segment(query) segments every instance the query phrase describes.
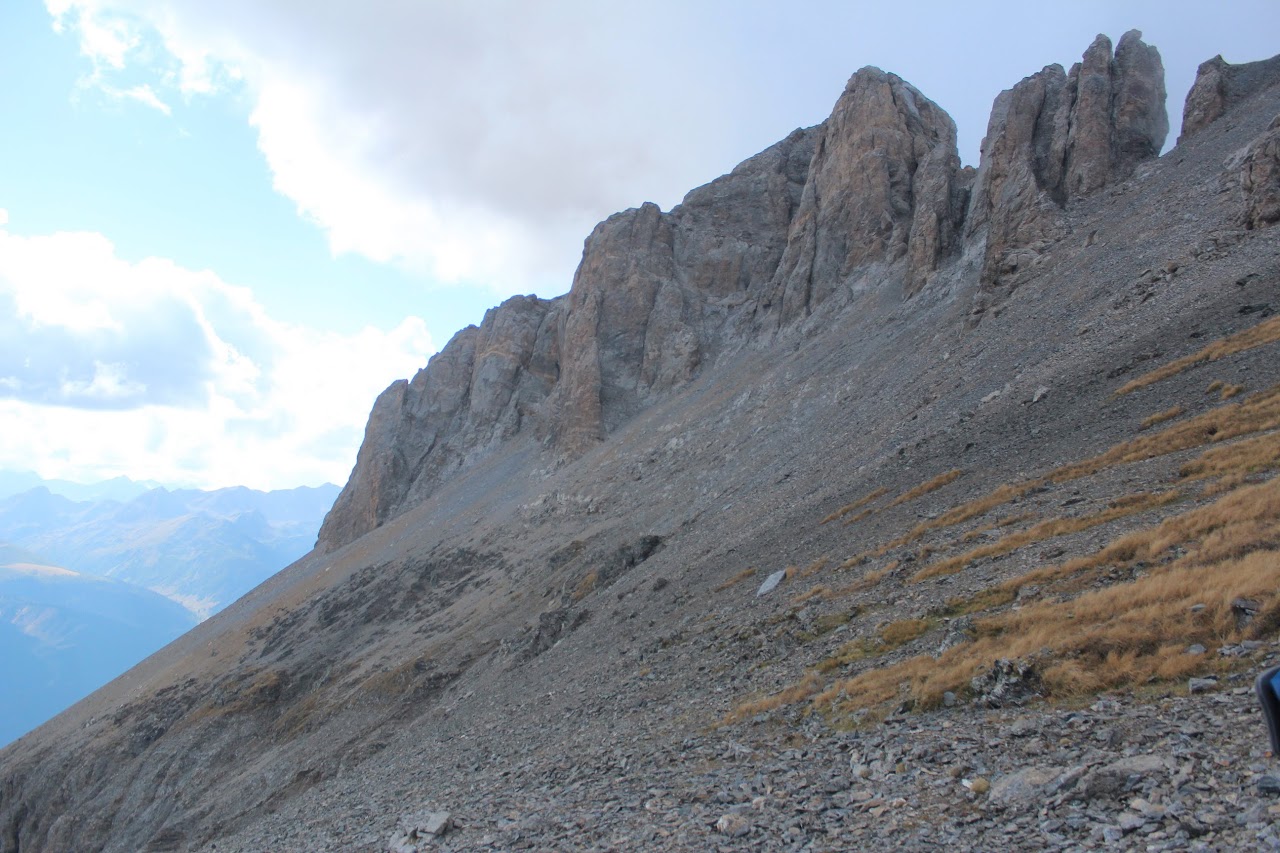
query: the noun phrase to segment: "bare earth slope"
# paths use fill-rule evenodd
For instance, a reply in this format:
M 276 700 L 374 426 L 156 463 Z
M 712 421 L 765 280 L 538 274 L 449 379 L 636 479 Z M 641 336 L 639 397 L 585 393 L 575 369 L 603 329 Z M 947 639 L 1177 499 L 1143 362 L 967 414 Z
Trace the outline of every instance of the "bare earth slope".
M 193 850 L 444 849 L 793 849 L 1143 846 L 1231 848 L 1276 843 L 1261 730 L 1244 674 L 1279 654 L 1277 405 L 1280 285 L 1280 85 L 1269 63 L 1196 87 L 1221 103 L 1167 155 L 1160 57 L 1131 32 L 1114 49 L 1101 37 L 1069 72 L 1052 65 L 997 98 L 979 169 L 960 169 L 947 115 L 900 79 L 872 68 L 855 73 L 827 123 L 794 134 L 665 213 L 650 205 L 610 217 L 589 237 L 571 293 L 556 299 L 514 298 L 456 337 L 413 382 L 395 384 L 377 400 L 353 476 L 326 522 L 317 550 L 135 669 L 0 754 L 0 850 Z M 416 841 L 414 811 L 450 810 L 457 826 L 440 838 Z M 1206 693 L 1187 694 L 1187 676 L 1213 676 Z M 780 586 L 757 597 L 765 576 L 790 567 Z M 1147 618 L 1123 637 L 1110 628 Z

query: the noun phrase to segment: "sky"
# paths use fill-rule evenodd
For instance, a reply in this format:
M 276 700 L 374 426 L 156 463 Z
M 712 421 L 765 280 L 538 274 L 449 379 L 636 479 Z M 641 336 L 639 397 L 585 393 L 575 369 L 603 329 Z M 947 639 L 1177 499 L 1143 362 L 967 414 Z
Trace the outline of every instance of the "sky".
M 1078 2 L 1057 4 L 1050 24 L 1040 4 L 920 2 L 904 10 L 885 3 L 650 0 L 637 3 L 390 0 L 0 0 L 0 242 L 0 468 L 83 482 L 123 475 L 175 486 L 280 488 L 346 481 L 375 395 L 396 379 L 411 377 L 455 332 L 513 293 L 554 296 L 567 291 L 587 233 L 608 214 L 652 200 L 667 210 L 686 194 L 798 128 L 823 121 L 853 71 L 870 64 L 898 74 L 948 111 L 957 122 L 961 158 L 974 166 L 994 96 L 1045 65 L 1074 63 L 1096 34 L 1140 29 L 1165 59 L 1172 145 L 1197 64 L 1220 52 L 1230 63 L 1263 59 L 1280 50 L 1280 3 Z

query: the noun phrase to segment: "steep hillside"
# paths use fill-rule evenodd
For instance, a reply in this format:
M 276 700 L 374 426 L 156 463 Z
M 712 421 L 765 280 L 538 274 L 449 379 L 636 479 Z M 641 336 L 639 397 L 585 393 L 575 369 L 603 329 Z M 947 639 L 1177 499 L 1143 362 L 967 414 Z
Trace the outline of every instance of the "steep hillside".
M 552 300 L 516 296 L 458 335 L 412 381 L 395 383 L 375 403 L 356 466 L 309 556 L 0 755 L 0 850 L 815 849 L 1141 845 L 1230 849 L 1278 842 L 1267 813 L 1273 788 L 1247 675 L 1279 654 L 1278 522 L 1280 282 L 1280 80 L 1275 63 L 1202 66 L 1177 148 L 1158 158 L 1167 130 L 1160 55 L 1130 32 L 1115 46 L 1101 36 L 1069 71 L 1052 65 L 997 96 L 978 169 L 960 168 L 949 117 L 906 82 L 873 68 L 854 73 L 826 123 L 794 133 L 664 213 L 651 204 L 610 217 L 590 235 L 570 293 Z M 455 827 L 434 839 L 428 810 L 450 811 Z

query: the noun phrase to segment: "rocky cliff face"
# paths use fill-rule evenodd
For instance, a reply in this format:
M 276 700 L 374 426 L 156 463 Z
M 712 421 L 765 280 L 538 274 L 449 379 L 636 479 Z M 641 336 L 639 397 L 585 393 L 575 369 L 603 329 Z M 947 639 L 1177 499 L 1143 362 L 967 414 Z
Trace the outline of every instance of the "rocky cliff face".
M 1160 55 L 1135 32 L 1125 33 L 1115 51 L 1101 34 L 1069 73 L 1052 65 L 997 97 L 978 170 L 960 168 L 954 123 L 943 110 L 899 77 L 868 66 L 853 75 L 825 123 L 794 134 L 698 190 L 667 214 L 650 204 L 611 216 L 589 235 L 570 293 L 552 300 L 516 297 L 489 312 L 480 326 L 461 331 L 411 382 L 394 383 L 376 402 L 352 476 L 321 531 L 318 544 L 329 552 L 373 529 L 429 495 L 454 473 L 495 447 L 514 438 L 538 442 L 560 462 L 578 455 L 725 354 L 761 342 L 811 315 L 832 298 L 871 288 L 913 297 L 943 268 L 971 249 L 982 252 L 982 283 L 975 315 L 1001 300 L 1042 252 L 1066 233 L 1061 214 L 1068 204 L 1129 176 L 1138 162 L 1157 155 L 1168 131 Z
M 1061 212 L 1070 204 L 1130 176 L 1139 162 L 1158 156 L 1168 131 L 1163 68 L 1157 49 L 1142 42 L 1140 32 L 1130 31 L 1122 37 L 1113 55 L 1110 39 L 1100 34 L 1070 72 L 1052 64 L 997 97 L 982 148 L 981 159 L 967 221 L 966 237 L 977 244 L 985 239 L 976 316 L 1000 302 L 1019 283 L 1019 273 L 1035 265 L 1048 247 L 1065 236 L 1068 230 Z
M 1220 117 L 1228 110 L 1270 85 L 1280 71 L 1280 57 L 1256 62 L 1233 65 L 1227 62 L 1219 55 L 1201 64 L 1198 69 L 1196 79 L 1185 100 L 1179 143 L 1189 138 Z

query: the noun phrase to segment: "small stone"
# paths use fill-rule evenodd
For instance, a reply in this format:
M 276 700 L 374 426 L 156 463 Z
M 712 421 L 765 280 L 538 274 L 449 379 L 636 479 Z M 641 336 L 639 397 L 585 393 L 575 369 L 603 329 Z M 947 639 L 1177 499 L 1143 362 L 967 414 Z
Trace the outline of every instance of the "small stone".
M 721 816 L 717 821 L 715 825 L 716 830 L 722 834 L 732 838 L 743 837 L 751 831 L 751 822 L 740 814 L 728 813 Z
M 1192 655 L 1204 655 L 1207 651 L 1206 647 L 1201 644 L 1197 643 L 1187 647 L 1186 653 Z
M 957 704 L 957 698 L 955 693 L 951 691 L 945 691 L 942 697 L 943 705 L 948 708 L 953 707 Z
M 1118 816 L 1117 821 L 1118 826 L 1125 832 L 1131 832 L 1143 826 L 1147 822 L 1142 816 L 1130 811 L 1124 811 Z
M 1257 783 L 1257 789 L 1260 794 L 1273 796 L 1280 795 L 1280 777 L 1269 774 L 1261 777 Z
M 1198 603 L 1190 607 L 1190 612 L 1198 614 L 1206 610 L 1206 605 L 1202 603 Z
M 1198 678 L 1194 677 L 1189 679 L 1188 686 L 1189 693 L 1194 694 L 1200 694 L 1209 692 L 1215 689 L 1218 685 L 1216 677 L 1211 677 Z
M 784 579 L 786 574 L 785 570 L 778 570 L 767 577 L 758 589 L 756 593 L 757 597 L 761 597 L 773 591 Z

